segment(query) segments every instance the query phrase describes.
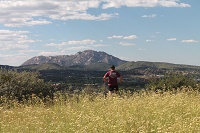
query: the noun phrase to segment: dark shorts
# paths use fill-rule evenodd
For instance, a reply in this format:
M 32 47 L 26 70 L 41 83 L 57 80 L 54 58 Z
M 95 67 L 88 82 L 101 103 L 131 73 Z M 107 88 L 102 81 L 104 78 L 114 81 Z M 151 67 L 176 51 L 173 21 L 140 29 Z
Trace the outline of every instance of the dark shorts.
M 114 85 L 116 86 L 108 86 L 108 90 L 111 91 L 115 91 L 113 90 L 117 91 L 120 89 L 118 89 L 118 85 Z

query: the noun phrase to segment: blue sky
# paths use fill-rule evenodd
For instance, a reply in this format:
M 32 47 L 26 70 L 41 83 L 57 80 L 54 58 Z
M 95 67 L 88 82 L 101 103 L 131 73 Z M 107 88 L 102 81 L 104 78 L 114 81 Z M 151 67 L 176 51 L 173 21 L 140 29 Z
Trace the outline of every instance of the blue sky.
M 200 66 L 200 8 L 199 9 L 200 1 L 198 0 L 0 0 L 0 65 L 7 65 L 18 66 L 27 60 L 35 56 L 44 55 L 44 56 L 65 55 L 70 55 L 82 51 L 90 49 L 98 51 L 103 51 L 124 60 L 133 61 L 167 62 L 171 63 L 180 64 L 195 65 Z

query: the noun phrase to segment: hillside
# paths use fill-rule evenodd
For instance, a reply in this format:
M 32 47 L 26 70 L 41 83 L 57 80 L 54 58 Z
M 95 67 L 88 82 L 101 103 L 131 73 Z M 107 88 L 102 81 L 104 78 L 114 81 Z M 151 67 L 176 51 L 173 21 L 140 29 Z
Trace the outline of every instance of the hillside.
M 68 66 L 60 66 L 59 64 L 53 63 L 49 63 L 33 64 L 20 66 L 16 69 L 37 70 L 84 70 L 101 71 L 105 71 L 109 69 L 111 64 L 100 62 L 96 62 L 98 63 L 93 63 L 89 65 L 84 65 L 80 64 Z M 176 64 L 161 62 L 152 62 L 140 61 L 136 62 L 132 61 L 133 62 L 126 62 L 116 67 L 117 70 L 126 71 L 136 69 L 154 69 L 154 70 L 158 69 L 162 69 L 173 70 L 171 69 L 178 70 L 200 70 L 200 66 L 194 66 L 188 65 Z M 1 67 L 4 68 L 13 68 L 15 67 L 7 66 Z
M 94 63 L 90 65 L 77 65 L 65 67 L 65 69 L 82 70 L 86 70 L 101 71 L 105 71 L 109 69 L 111 65 L 106 63 L 100 62 L 96 63 Z
M 90 65 L 76 65 L 64 67 L 59 65 L 55 63 L 48 63 L 36 64 L 32 64 L 28 65 L 20 66 L 16 69 L 21 70 L 34 70 L 38 71 L 45 70 L 82 70 L 97 71 L 105 71 L 109 69 L 110 68 L 110 64 L 104 63 L 98 62 L 100 63 L 94 63 Z
M 35 70 L 58 70 L 65 69 L 63 67 L 57 64 L 53 63 L 43 63 L 41 64 L 34 64 L 22 66 L 19 66 L 18 69 Z
M 192 69 L 200 69 L 200 66 L 183 65 L 181 64 L 166 63 L 164 62 L 154 62 L 140 61 L 136 62 L 132 61 L 133 62 L 127 62 L 117 67 L 117 69 L 127 71 L 125 70 L 140 69 L 150 68 L 153 69 L 177 69 L 181 70 Z
M 12 66 L 4 65 L 0 65 L 0 69 L 14 69 L 16 67 Z

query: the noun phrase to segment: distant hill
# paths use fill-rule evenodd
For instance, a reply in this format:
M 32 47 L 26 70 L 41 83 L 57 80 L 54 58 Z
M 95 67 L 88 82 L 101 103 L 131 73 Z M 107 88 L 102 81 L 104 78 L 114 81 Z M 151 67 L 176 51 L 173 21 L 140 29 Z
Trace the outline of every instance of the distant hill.
M 0 69 L 8 69 L 6 70 L 11 69 L 17 68 L 13 66 L 4 65 L 0 65 Z
M 34 64 L 22 66 L 19 66 L 18 69 L 22 69 L 23 71 L 23 69 L 26 70 L 58 70 L 65 69 L 63 67 L 55 63 L 43 63 L 41 64 Z
M 84 50 L 86 51 L 76 53 L 75 55 L 69 55 L 51 56 L 37 56 L 30 59 L 24 62 L 21 66 L 29 65 L 34 64 L 52 63 L 54 63 L 64 67 L 73 66 L 77 65 L 84 66 L 94 65 L 100 63 L 112 64 L 117 66 L 122 64 L 126 62 L 128 62 L 127 61 L 119 59 L 120 58 L 115 57 L 104 52 L 99 52 L 91 50 Z
M 117 67 L 117 69 L 126 71 L 127 70 L 138 69 L 138 68 L 142 69 L 140 68 L 146 69 L 144 68 L 159 69 L 200 69 L 200 66 L 194 66 L 188 65 L 176 64 L 161 62 L 154 62 L 140 61 L 136 62 L 132 61 L 133 62 L 128 62 L 121 65 Z
M 33 64 L 23 66 L 19 66 L 18 70 L 19 69 L 32 70 L 88 70 L 105 71 L 109 69 L 111 65 L 111 64 L 100 62 L 96 62 L 98 63 L 93 63 L 89 65 L 83 65 L 79 64 L 70 66 L 61 66 L 55 63 L 51 63 Z M 116 67 L 117 70 L 126 71 L 136 69 L 148 69 L 146 68 L 153 69 L 166 69 L 171 70 L 169 69 L 180 70 L 199 69 L 200 71 L 200 66 L 194 66 L 188 65 L 176 64 L 161 62 L 155 62 L 139 61 L 135 62 L 131 61 L 133 62 L 126 62 Z M 12 68 L 11 66 L 10 68 Z
M 20 66 L 16 69 L 21 70 L 38 70 L 36 71 L 45 70 L 89 70 L 104 71 L 109 69 L 110 68 L 110 64 L 104 63 L 96 63 L 89 65 L 75 65 L 71 66 L 63 67 L 57 64 L 53 63 L 44 63 L 40 64 L 34 64 L 22 66 Z

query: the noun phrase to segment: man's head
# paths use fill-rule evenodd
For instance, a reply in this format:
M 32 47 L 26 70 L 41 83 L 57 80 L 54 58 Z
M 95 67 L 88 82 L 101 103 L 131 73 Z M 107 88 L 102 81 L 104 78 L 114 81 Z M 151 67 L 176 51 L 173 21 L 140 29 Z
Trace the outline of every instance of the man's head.
M 110 68 L 111 70 L 115 70 L 115 66 L 113 64 Z

